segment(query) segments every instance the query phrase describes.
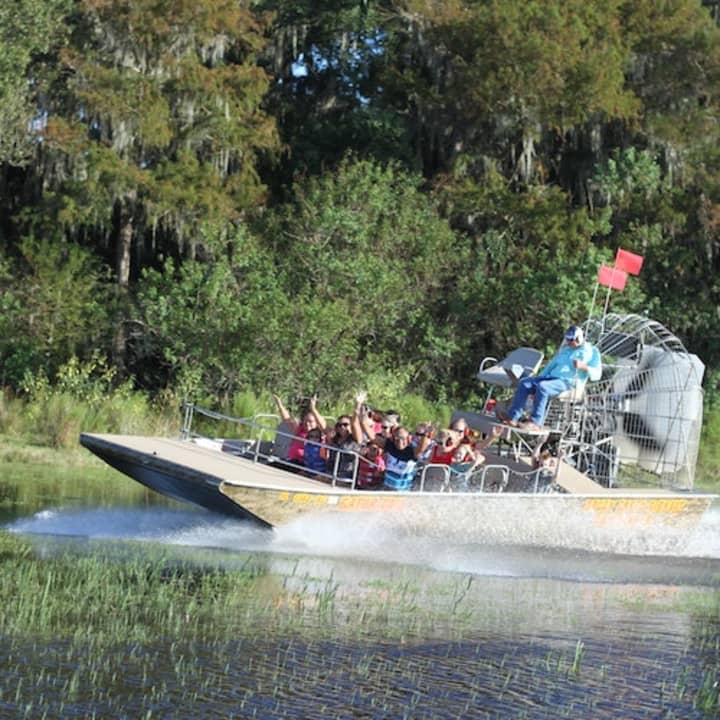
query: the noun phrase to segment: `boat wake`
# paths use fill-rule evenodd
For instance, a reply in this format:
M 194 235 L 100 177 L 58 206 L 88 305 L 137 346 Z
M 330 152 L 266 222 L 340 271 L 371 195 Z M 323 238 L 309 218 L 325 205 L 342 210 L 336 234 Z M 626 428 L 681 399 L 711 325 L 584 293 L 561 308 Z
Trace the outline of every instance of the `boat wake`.
M 496 541 L 503 534 L 488 527 L 487 542 L 462 545 L 435 539 L 413 537 L 357 519 L 326 516 L 307 517 L 269 533 L 242 521 L 225 518 L 203 510 L 152 508 L 66 509 L 45 510 L 29 517 L 18 519 L 6 526 L 5 530 L 41 539 L 39 543 L 46 547 L 48 542 L 121 540 L 154 543 L 179 547 L 213 549 L 234 552 L 261 552 L 279 556 L 355 560 L 423 566 L 435 570 L 501 577 L 534 577 L 603 582 L 661 582 L 693 584 L 718 584 L 720 576 L 720 504 L 716 503 L 682 547 L 670 530 L 666 545 L 670 551 L 634 553 L 620 552 L 612 547 L 586 549 L 572 546 L 570 537 L 564 546 L 538 543 L 536 537 L 532 543 L 513 543 Z M 628 545 L 622 538 L 617 538 L 616 546 Z
M 549 512 L 547 507 L 520 505 L 513 512 L 487 513 L 480 520 L 457 513 L 457 526 L 469 528 L 474 539 L 473 546 L 544 548 L 559 549 L 566 553 L 579 551 L 608 554 L 720 559 L 720 502 L 715 502 L 694 528 L 682 522 L 640 526 L 630 522 L 624 524 L 615 517 L 613 523 L 592 523 L 586 516 L 573 513 Z M 381 552 L 382 556 L 394 553 L 399 547 L 408 546 L 414 556 L 418 547 L 426 544 L 433 548 L 462 545 L 456 534 L 451 538 L 437 537 L 425 542 L 416 536 L 406 535 L 393 523 L 387 524 L 386 515 L 341 516 L 324 515 L 306 516 L 275 530 L 276 545 L 290 547 L 299 546 L 330 554 L 337 552 Z M 473 526 L 479 522 L 483 523 L 479 529 Z
M 236 549 L 262 549 L 268 544 L 268 533 L 238 520 L 224 518 L 208 511 L 190 509 L 142 508 L 111 508 L 107 509 L 57 509 L 41 511 L 32 516 L 16 520 L 5 527 L 8 531 L 23 534 L 74 538 L 80 540 L 121 540 L 154 542 L 159 544 Z

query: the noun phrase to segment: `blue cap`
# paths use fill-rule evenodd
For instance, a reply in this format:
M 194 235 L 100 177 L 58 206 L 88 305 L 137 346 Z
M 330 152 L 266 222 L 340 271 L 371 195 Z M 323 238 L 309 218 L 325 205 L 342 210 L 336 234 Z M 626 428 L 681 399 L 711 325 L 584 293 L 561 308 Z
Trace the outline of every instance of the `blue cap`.
M 580 326 L 572 325 L 566 331 L 564 336 L 566 341 L 574 341 L 583 342 L 584 336 L 583 330 Z

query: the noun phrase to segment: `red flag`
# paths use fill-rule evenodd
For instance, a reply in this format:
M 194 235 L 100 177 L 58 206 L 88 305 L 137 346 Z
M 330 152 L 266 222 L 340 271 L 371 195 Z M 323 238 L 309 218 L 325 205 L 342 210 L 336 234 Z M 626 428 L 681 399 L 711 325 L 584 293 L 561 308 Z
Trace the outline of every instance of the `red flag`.
M 623 290 L 625 287 L 627 279 L 627 273 L 623 270 L 602 264 L 599 269 L 597 282 L 600 284 L 616 290 Z
M 638 275 L 642 267 L 643 263 L 644 257 L 622 249 L 618 249 L 616 254 L 615 263 L 615 267 L 620 270 L 625 271 L 630 274 L 634 275 Z

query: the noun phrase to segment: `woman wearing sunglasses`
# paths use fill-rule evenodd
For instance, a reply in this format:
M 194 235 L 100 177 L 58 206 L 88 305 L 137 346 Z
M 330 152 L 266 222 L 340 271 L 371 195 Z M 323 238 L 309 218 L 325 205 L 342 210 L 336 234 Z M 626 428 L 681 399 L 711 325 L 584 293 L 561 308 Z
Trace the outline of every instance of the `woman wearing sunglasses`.
M 327 464 L 328 473 L 333 474 L 337 466 L 337 478 L 352 479 L 357 463 L 357 457 L 361 451 L 362 447 L 356 435 L 352 419 L 349 415 L 342 415 L 337 420 L 329 436 L 328 442 L 330 446 Z

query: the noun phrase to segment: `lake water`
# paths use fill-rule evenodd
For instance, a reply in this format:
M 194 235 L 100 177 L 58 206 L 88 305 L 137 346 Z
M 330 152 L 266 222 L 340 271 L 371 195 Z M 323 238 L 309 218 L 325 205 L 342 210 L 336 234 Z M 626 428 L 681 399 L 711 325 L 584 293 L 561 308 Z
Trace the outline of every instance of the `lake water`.
M 715 504 L 688 544 L 671 556 L 631 556 L 534 548 L 450 544 L 398 537 L 366 535 L 345 524 L 304 520 L 270 535 L 233 520 L 158 499 L 111 471 L 55 481 L 51 473 L 39 471 L 30 484 L 21 471 L 0 481 L 2 528 L 30 539 L 38 555 L 50 558 L 57 552 L 118 558 L 129 548 L 162 547 L 191 566 L 237 568 L 258 562 L 272 580 L 263 589 L 270 602 L 285 603 L 290 588 L 330 608 L 293 628 L 261 627 L 218 643 L 196 644 L 175 636 L 124 650 L 108 660 L 107 674 L 84 680 L 104 686 L 91 693 L 67 692 L 70 669 L 63 660 L 64 637 L 53 643 L 15 637 L 0 650 L 0 717 L 357 718 L 713 718 L 720 717 L 720 506 Z M 177 671 L 179 659 L 192 658 L 192 684 Z M 22 689 L 23 673 L 36 696 L 40 676 L 43 700 Z

